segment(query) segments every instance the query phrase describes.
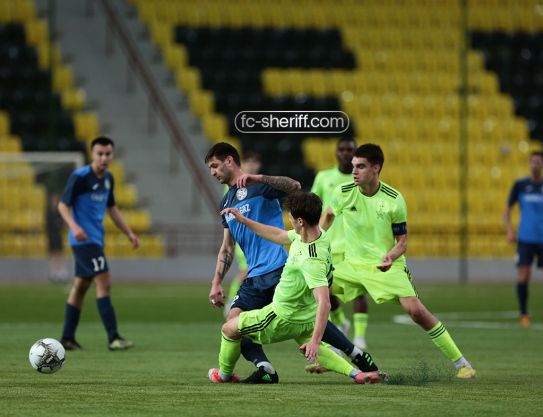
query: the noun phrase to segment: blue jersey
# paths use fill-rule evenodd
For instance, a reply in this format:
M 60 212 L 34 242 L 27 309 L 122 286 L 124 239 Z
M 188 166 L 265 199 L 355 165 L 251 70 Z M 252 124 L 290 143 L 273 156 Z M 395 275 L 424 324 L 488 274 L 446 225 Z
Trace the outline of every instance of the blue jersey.
M 74 220 L 87 234 L 89 240 L 79 241 L 75 239 L 71 230 L 69 232 L 69 238 L 71 246 L 76 246 L 90 244 L 104 245 L 104 231 L 103 220 L 107 207 L 115 206 L 114 189 L 114 180 L 112 175 L 107 170 L 104 174 L 102 178 L 98 178 L 92 169 L 90 164 L 74 171 L 71 175 L 66 185 L 62 198 L 62 202 L 71 207 Z
M 221 201 L 219 210 L 232 207 L 236 208 L 246 217 L 264 224 L 284 229 L 283 218 L 279 200 L 287 194 L 268 185 L 262 184 L 255 184 L 237 189 L 235 185 L 230 188 Z M 229 229 L 231 234 L 242 250 L 247 260 L 249 278 L 266 274 L 283 266 L 287 258 L 287 253 L 283 246 L 269 241 L 259 236 L 246 226 L 237 222 L 233 215 L 225 215 L 223 219 L 223 226 Z
M 543 243 L 543 182 L 538 183 L 534 182 L 528 177 L 517 180 L 514 184 L 510 193 L 508 203 L 509 207 L 513 206 L 518 201 L 521 213 L 518 234 L 518 240 L 527 243 Z

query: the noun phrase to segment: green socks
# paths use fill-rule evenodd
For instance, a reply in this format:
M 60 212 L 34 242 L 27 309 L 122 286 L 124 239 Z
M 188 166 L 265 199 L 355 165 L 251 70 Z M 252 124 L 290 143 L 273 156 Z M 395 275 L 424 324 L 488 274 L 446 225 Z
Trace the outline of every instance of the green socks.
M 342 357 L 333 352 L 327 344 L 321 343 L 319 352 L 319 356 L 318 361 L 319 365 L 324 367 L 332 371 L 346 376 L 350 376 L 351 371 L 355 368 L 350 364 Z
M 354 329 L 354 336 L 356 337 L 360 337 L 365 338 L 367 326 L 368 326 L 368 314 L 366 313 L 354 313 L 353 315 Z
M 331 311 L 330 312 L 330 320 L 336 327 L 341 328 L 343 325 L 346 319 L 344 312 L 342 307 L 341 306 L 336 309 Z
M 438 322 L 433 328 L 427 331 L 427 333 L 433 342 L 443 353 L 443 354 L 453 362 L 455 362 L 463 356 L 450 335 L 441 322 Z
M 221 373 L 225 375 L 229 375 L 233 374 L 234 369 L 241 352 L 241 340 L 235 340 L 231 339 L 226 336 L 221 331 L 221 345 L 219 355 L 219 364 Z

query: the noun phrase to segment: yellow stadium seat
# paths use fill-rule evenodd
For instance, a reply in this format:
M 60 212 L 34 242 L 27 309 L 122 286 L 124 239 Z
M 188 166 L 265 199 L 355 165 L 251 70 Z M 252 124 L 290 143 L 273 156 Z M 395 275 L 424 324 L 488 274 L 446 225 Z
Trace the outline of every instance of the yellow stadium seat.
M 10 132 L 10 126 L 9 117 L 7 113 L 3 111 L 0 111 L 0 136 L 4 136 Z
M 95 113 L 89 112 L 76 112 L 73 117 L 76 137 L 82 140 L 91 141 L 99 135 L 99 126 L 98 119 Z
M 204 90 L 196 90 L 190 97 L 190 107 L 192 112 L 198 116 L 203 118 L 213 113 L 214 109 L 214 101 L 212 92 Z
M 200 88 L 200 78 L 199 71 L 191 67 L 185 67 L 177 72 L 176 79 L 178 88 L 182 89 L 184 91 L 189 94 L 193 93 L 195 91 Z

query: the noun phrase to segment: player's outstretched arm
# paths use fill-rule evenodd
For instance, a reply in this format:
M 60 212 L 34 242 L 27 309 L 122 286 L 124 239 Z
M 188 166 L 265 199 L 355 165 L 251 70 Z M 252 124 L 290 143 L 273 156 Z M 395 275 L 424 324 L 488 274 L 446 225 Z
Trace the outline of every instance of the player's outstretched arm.
M 58 210 L 61 216 L 65 222 L 71 230 L 73 234 L 75 239 L 79 241 L 83 241 L 88 239 L 86 232 L 76 223 L 72 215 L 70 207 L 63 202 L 59 202 L 58 206 Z
M 225 293 L 222 282 L 228 271 L 229 270 L 234 258 L 235 242 L 230 233 L 229 229 L 225 227 L 223 234 L 223 241 L 217 257 L 217 261 L 214 275 L 209 295 L 208 296 L 209 302 L 216 307 L 224 307 Z
M 334 221 L 335 217 L 330 207 L 328 207 L 323 213 L 321 216 L 319 223 L 320 228 L 326 231 L 327 230 L 331 227 Z
M 221 211 L 219 215 L 232 215 L 239 223 L 243 224 L 248 227 L 260 236 L 266 239 L 278 244 L 283 245 L 290 243 L 287 232 L 282 229 L 267 225 L 254 221 L 242 215 L 238 209 L 234 208 L 228 208 Z
M 301 184 L 297 181 L 288 177 L 282 176 L 271 176 L 259 174 L 248 174 L 244 173 L 238 178 L 237 183 L 238 188 L 257 183 L 261 183 L 269 185 L 277 190 L 282 191 L 288 193 L 295 191 L 301 190 Z
M 303 352 L 307 360 L 318 362 L 319 347 L 326 327 L 331 306 L 329 296 L 330 298 L 328 286 L 313 288 L 313 293 L 318 305 L 316 315 L 315 325 L 312 336 L 310 341 L 300 346 L 300 351 Z
M 396 240 L 395 246 L 386 254 L 382 258 L 383 262 L 376 267 L 383 272 L 385 272 L 390 269 L 394 260 L 395 260 L 406 252 L 407 248 L 407 235 L 405 234 L 403 235 L 399 235 L 395 236 Z
M 112 207 L 108 207 L 108 212 L 110 216 L 117 228 L 123 232 L 128 238 L 132 244 L 132 247 L 135 249 L 139 247 L 140 243 L 139 237 L 135 234 L 127 224 L 124 219 L 119 209 L 115 206 L 110 206 Z

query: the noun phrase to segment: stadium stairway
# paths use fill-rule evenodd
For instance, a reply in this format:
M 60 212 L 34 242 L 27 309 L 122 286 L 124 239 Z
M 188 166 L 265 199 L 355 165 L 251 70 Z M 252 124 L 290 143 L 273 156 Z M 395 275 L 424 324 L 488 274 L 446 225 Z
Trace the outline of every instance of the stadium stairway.
M 161 93 L 175 110 L 179 125 L 188 130 L 194 155 L 179 155 L 170 140 L 169 133 L 152 112 L 144 88 L 132 74 L 123 49 L 115 39 L 107 46 L 107 22 L 100 2 L 89 2 L 85 0 L 71 0 L 67 2 L 58 3 L 56 20 L 59 34 L 59 43 L 85 87 L 89 102 L 93 103 L 104 128 L 104 133 L 112 137 L 118 145 L 118 156 L 126 168 L 130 180 L 137 186 L 140 197 L 150 211 L 153 222 L 160 225 L 187 224 L 213 227 L 216 223 L 215 214 L 210 211 L 201 196 L 192 175 L 199 175 L 205 181 L 211 180 L 203 161 L 207 146 L 201 135 L 198 121 L 186 109 L 186 101 L 176 88 L 170 76 L 157 56 L 156 47 L 147 40 L 145 29 L 139 22 L 131 7 L 124 2 L 108 2 L 114 7 L 116 15 L 127 29 L 148 68 L 156 80 Z M 202 169 L 199 173 L 190 172 L 186 162 L 187 157 L 195 159 Z M 222 188 L 213 182 L 212 187 L 216 188 L 217 202 Z M 47 1 L 39 0 L 40 7 L 47 8 Z M 134 88 L 127 92 L 130 82 Z M 106 55 L 108 46 L 112 48 L 110 53 Z M 150 132 L 150 123 L 156 128 Z

